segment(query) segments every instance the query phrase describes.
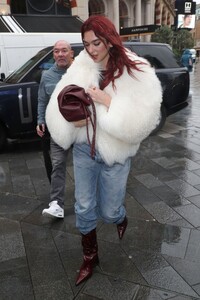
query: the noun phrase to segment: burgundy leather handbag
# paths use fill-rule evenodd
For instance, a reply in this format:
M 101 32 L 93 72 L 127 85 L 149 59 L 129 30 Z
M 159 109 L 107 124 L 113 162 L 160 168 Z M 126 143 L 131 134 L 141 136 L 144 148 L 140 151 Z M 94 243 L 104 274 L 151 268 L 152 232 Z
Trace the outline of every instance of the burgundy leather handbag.
M 58 101 L 59 109 L 64 118 L 69 122 L 72 122 L 81 120 L 86 119 L 86 123 L 87 135 L 88 141 L 91 148 L 91 154 L 92 158 L 94 158 L 95 152 L 95 148 L 96 126 L 96 111 L 94 103 L 90 96 L 85 92 L 84 88 L 81 87 L 73 84 L 72 84 L 63 88 L 61 92 L 59 93 L 58 97 Z M 88 128 L 88 121 L 89 119 L 93 129 L 93 132 L 92 141 L 90 140 Z M 89 107 L 90 105 L 92 109 L 92 113 Z

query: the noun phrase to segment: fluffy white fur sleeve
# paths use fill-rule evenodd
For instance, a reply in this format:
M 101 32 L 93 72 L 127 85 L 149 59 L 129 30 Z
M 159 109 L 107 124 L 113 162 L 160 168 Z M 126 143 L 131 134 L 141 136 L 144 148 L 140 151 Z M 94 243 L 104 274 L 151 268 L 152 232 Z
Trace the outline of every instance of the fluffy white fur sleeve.
M 154 69 L 147 64 L 137 66 L 142 70 L 138 71 L 134 71 L 134 75 L 133 79 L 125 70 L 123 75 L 116 80 L 116 90 L 113 90 L 111 86 L 106 87 L 105 91 L 112 96 L 111 104 L 106 114 L 104 109 L 106 108 L 102 107 L 99 110 L 98 119 L 99 125 L 102 129 L 104 131 L 118 139 L 122 140 L 126 143 L 138 144 L 150 134 L 158 122 L 160 115 L 160 107 L 162 100 L 162 88 L 160 82 L 155 73 Z

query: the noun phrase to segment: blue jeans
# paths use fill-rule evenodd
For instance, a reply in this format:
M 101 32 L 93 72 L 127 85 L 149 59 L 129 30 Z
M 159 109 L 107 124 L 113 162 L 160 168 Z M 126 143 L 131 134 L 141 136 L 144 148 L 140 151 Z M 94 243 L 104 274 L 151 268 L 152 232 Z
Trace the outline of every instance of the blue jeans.
M 116 163 L 111 166 L 106 165 L 97 151 L 94 161 L 90 155 L 90 148 L 88 144 L 74 144 L 73 151 L 74 176 L 75 178 L 75 201 L 76 225 L 82 234 L 86 234 L 97 227 L 97 219 L 100 218 L 106 223 L 112 223 L 119 224 L 124 220 L 126 213 L 124 205 L 124 199 L 125 197 L 127 180 L 130 169 L 131 161 L 129 157 L 123 165 Z
M 67 156 L 68 150 L 65 150 L 58 145 L 51 139 L 50 144 L 51 155 L 52 163 L 51 184 L 50 191 L 50 200 L 53 201 L 57 201 L 58 205 L 64 208 L 65 187 L 66 183 L 66 166 Z

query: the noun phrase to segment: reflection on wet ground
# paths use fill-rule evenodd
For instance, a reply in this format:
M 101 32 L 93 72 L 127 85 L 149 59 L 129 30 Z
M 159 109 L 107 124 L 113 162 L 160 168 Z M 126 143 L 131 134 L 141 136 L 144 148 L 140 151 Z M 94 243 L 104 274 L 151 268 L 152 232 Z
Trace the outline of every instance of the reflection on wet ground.
M 74 280 L 82 260 L 82 252 L 79 234 L 75 227 L 75 220 L 73 207 L 74 201 L 74 185 L 71 152 L 68 159 L 65 212 L 65 219 L 58 221 L 47 219 L 41 216 L 41 211 L 49 202 L 49 185 L 44 166 L 41 148 L 38 142 L 9 145 L 8 149 L 0 154 L 0 293 L 0 299 L 37 299 L 68 300 L 73 299 L 88 300 L 93 299 L 118 300 L 157 300 L 168 299 L 179 300 L 200 299 L 200 96 L 200 62 L 190 75 L 191 81 L 190 100 L 187 108 L 169 117 L 163 129 L 156 136 L 152 136 L 145 140 L 133 161 L 128 183 L 126 198 L 126 204 L 129 221 L 127 231 L 122 242 L 118 239 L 115 225 L 98 224 L 98 234 L 100 265 L 95 270 L 91 279 L 81 286 L 75 287 Z

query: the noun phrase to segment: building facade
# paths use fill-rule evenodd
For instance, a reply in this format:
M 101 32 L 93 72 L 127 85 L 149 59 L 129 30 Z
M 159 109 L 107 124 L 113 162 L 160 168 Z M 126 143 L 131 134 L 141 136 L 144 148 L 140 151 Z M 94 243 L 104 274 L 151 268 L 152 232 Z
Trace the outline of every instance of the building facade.
M 175 11 L 174 8 L 174 0 L 118 0 L 120 1 L 112 0 L 76 0 L 77 4 L 77 7 L 73 8 L 73 14 L 77 14 L 81 19 L 86 20 L 89 15 L 94 14 L 102 14 L 106 16 L 112 20 L 117 28 L 122 27 L 129 27 L 155 24 L 156 25 L 166 25 L 171 26 L 174 22 Z
M 144 26 L 145 25 L 164 25 L 171 26 L 174 22 L 175 11 L 174 8 L 174 0 L 45 0 L 41 1 L 37 0 L 0 0 L 0 8 L 1 14 L 17 13 L 20 14 L 25 12 L 28 14 L 33 13 L 59 14 L 60 10 L 63 13 L 75 15 L 79 16 L 81 20 L 86 20 L 89 15 L 97 14 L 101 14 L 106 16 L 113 21 L 119 33 L 121 28 Z
M 0 0 L 0 14 L 3 15 L 7 15 L 11 13 L 10 6 L 10 2 L 7 0 Z
M 196 7 L 196 20 L 195 27 L 194 36 L 193 36 L 195 40 L 195 45 L 196 51 L 197 49 L 200 54 L 200 5 L 199 3 Z

